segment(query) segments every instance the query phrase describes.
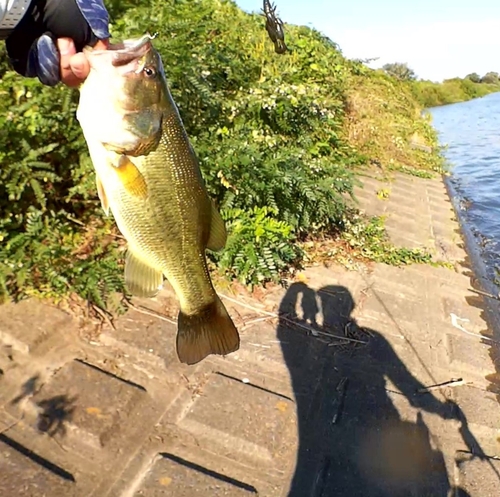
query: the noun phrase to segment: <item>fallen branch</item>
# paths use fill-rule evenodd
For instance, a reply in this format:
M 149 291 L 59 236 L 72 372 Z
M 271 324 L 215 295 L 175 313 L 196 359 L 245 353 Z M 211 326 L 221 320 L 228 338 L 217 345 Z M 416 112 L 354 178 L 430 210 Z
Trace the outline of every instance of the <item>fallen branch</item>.
M 266 348 L 271 348 L 271 346 L 270 345 L 266 345 L 254 343 L 248 342 L 248 346 L 249 345 L 257 347 Z
M 177 322 L 157 312 L 150 309 L 145 308 L 141 306 L 137 306 L 129 301 L 128 300 L 125 304 L 138 312 L 154 317 L 167 322 L 176 326 Z
M 267 317 L 257 318 L 243 323 L 243 325 L 241 329 L 242 330 L 259 322 L 263 322 L 268 321 L 272 319 L 274 319 L 277 317 L 265 316 Z
M 220 293 L 219 292 L 219 296 L 227 300 L 236 304 L 254 311 L 258 313 L 273 317 L 278 317 L 280 316 L 276 313 L 269 312 L 252 306 L 248 304 L 242 302 Z
M 472 457 L 476 457 L 483 460 L 491 460 L 500 461 L 500 456 L 493 455 L 493 456 L 488 455 L 484 454 L 480 454 L 473 451 L 467 450 L 456 450 L 456 453 L 471 455 Z
M 467 383 L 461 378 L 457 379 L 454 379 L 441 383 L 421 388 L 417 389 L 417 393 L 425 393 L 430 392 L 435 390 L 439 390 L 446 387 L 454 387 L 464 385 Z
M 237 300 L 227 296 L 219 293 L 219 296 L 223 298 L 236 304 L 249 309 L 255 312 L 260 313 L 273 318 L 277 318 L 290 324 L 297 326 L 306 330 L 310 332 L 314 335 L 318 335 L 327 336 L 339 340 L 345 340 L 351 342 L 363 344 L 368 343 L 365 341 L 359 340 L 343 336 L 333 334 L 328 332 L 322 331 L 314 327 L 295 321 L 277 313 L 273 313 L 268 311 L 261 310 L 248 304 L 243 303 Z
M 339 346 L 346 345 L 350 342 L 345 341 L 341 341 L 341 342 L 330 343 L 329 342 L 328 347 L 334 347 Z
M 94 311 L 98 313 L 107 324 L 116 332 L 116 328 L 114 324 L 110 318 L 105 311 L 95 304 L 91 304 L 92 307 Z
M 495 300 L 500 301 L 500 295 L 494 295 L 490 293 L 485 292 L 477 289 L 471 288 L 471 291 Z

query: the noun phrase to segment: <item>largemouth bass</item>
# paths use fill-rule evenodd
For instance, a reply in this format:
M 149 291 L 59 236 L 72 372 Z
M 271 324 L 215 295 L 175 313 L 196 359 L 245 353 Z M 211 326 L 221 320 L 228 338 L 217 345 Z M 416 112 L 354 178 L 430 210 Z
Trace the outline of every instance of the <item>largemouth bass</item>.
M 96 173 L 97 190 L 105 213 L 111 211 L 119 229 L 128 242 L 124 274 L 126 287 L 134 296 L 155 297 L 162 285 L 165 276 L 171 284 L 180 302 L 176 348 L 180 362 L 194 364 L 211 354 L 225 355 L 239 349 L 239 334 L 212 284 L 206 261 L 205 249 L 220 251 L 226 244 L 226 230 L 223 220 L 207 193 L 196 156 L 168 87 L 160 55 L 153 47 L 150 35 L 138 39 L 125 41 L 106 50 L 85 49 L 91 68 L 89 76 L 81 87 L 77 117 L 82 128 Z

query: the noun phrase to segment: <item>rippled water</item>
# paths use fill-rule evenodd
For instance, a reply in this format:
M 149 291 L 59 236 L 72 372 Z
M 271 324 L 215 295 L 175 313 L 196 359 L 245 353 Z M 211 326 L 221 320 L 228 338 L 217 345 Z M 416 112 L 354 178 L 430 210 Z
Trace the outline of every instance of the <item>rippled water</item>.
M 441 143 L 449 147 L 444 153 L 451 164 L 452 184 L 460 199 L 462 219 L 469 225 L 481 247 L 482 258 L 486 263 L 490 279 L 495 279 L 495 267 L 500 267 L 500 92 L 483 98 L 462 103 L 429 109 L 433 117 L 433 124 L 439 133 Z

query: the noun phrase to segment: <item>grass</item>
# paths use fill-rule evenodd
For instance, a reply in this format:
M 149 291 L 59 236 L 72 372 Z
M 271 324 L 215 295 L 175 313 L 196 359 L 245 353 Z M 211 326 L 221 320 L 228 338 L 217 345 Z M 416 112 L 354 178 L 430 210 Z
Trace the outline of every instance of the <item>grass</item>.
M 320 237 L 307 240 L 302 244 L 305 254 L 304 261 L 305 265 L 321 263 L 327 266 L 333 263 L 339 264 L 349 269 L 356 270 L 360 265 L 372 262 L 383 263 L 394 266 L 402 266 L 412 264 L 440 264 L 433 260 L 432 254 L 425 250 L 395 246 L 390 240 L 386 229 L 384 216 L 375 216 L 371 217 L 358 213 L 353 212 L 346 218 L 344 230 L 336 236 Z
M 380 71 L 368 70 L 359 75 L 353 75 L 349 87 L 347 98 L 347 120 L 346 129 L 350 143 L 368 158 L 368 164 L 375 165 L 387 171 L 396 170 L 421 177 L 432 177 L 444 171 L 444 161 L 438 141 L 437 134 L 431 123 L 429 115 L 422 112 L 423 108 L 416 99 L 408 85 Z

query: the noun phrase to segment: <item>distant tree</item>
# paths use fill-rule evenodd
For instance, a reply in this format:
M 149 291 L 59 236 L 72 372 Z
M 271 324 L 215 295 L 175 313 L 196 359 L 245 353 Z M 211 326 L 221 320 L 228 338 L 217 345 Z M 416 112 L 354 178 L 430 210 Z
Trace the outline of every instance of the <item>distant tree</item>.
M 488 73 L 484 75 L 481 79 L 481 83 L 486 83 L 493 84 L 498 83 L 500 82 L 500 78 L 498 73 L 496 72 L 488 72 Z
M 372 57 L 368 58 L 356 58 L 352 60 L 355 62 L 356 62 L 364 64 L 369 64 L 378 60 L 379 60 L 380 57 Z
M 408 67 L 407 63 L 388 63 L 383 66 L 383 70 L 388 74 L 399 79 L 404 81 L 415 80 L 417 79 L 416 73 L 412 69 Z
M 476 73 L 470 73 L 464 78 L 476 83 L 480 83 L 481 81 L 481 77 Z

